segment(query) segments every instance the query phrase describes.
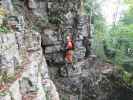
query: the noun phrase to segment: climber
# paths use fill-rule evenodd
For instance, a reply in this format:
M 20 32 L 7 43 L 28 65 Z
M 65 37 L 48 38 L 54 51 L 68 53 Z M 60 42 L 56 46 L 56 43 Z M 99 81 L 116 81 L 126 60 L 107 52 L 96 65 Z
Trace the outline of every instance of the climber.
M 68 34 L 67 39 L 65 47 L 66 50 L 65 55 L 65 60 L 68 62 L 66 63 L 72 64 L 73 60 L 72 62 L 73 55 L 73 51 L 74 47 L 71 35 L 69 32 L 69 36 Z
M 74 71 L 75 69 L 73 65 L 73 55 L 74 43 L 73 42 L 71 33 L 69 33 L 66 38 L 66 42 L 63 44 L 65 44 L 63 49 L 60 51 L 63 51 L 65 63 L 65 66 L 61 67 L 59 70 L 59 72 L 61 76 L 65 76 L 68 77 L 69 75 L 69 70 L 71 67 Z
M 65 59 L 67 64 L 68 65 L 66 66 L 71 65 L 72 69 L 75 70 L 74 66 L 73 65 L 73 55 L 74 43 L 73 42 L 71 33 L 69 33 L 67 37 L 67 39 L 65 47 Z

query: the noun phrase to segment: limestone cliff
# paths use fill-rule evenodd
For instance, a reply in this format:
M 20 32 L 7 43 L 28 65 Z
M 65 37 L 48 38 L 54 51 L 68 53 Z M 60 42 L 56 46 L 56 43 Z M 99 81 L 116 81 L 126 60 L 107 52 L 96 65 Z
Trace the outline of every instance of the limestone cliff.
M 30 25 L 34 23 L 26 24 L 30 21 L 25 19 L 28 16 L 24 14 L 26 13 L 21 12 L 21 14 L 18 12 L 22 9 L 18 9 L 14 8 L 19 6 L 18 5 L 24 4 L 24 9 L 21 10 L 25 12 L 29 10 L 28 7 L 25 11 L 27 1 L 20 1 L 2 0 L 0 2 L 4 8 L 8 11 L 8 15 L 6 16 L 17 16 L 19 21 L 19 23 L 17 26 L 19 30 L 15 31 L 1 32 L 0 35 L 0 100 L 59 100 L 59 96 L 57 92 L 53 82 L 50 79 L 48 73 L 48 67 L 46 62 L 45 57 L 43 54 L 41 44 L 41 35 L 37 32 L 32 30 L 30 26 Z M 33 6 L 38 6 L 33 4 L 32 0 L 31 1 L 28 6 L 32 7 Z M 42 13 L 41 11 L 38 13 Z
M 17 16 L 19 23 L 17 26 L 18 30 L 14 32 L 6 32 L 0 33 L 0 85 L 0 100 L 59 100 L 59 93 L 61 100 L 133 100 L 133 91 L 131 87 L 122 80 L 121 75 L 117 70 L 115 66 L 111 64 L 106 63 L 102 61 L 98 58 L 91 52 L 92 30 L 91 31 L 92 26 L 91 17 L 84 14 L 83 4 L 83 0 L 2 0 L 2 3 L 9 12 L 9 16 L 12 15 Z M 66 37 L 68 33 L 72 33 L 73 40 L 75 45 L 74 54 L 74 65 L 75 71 L 70 66 L 66 66 L 66 64 L 63 55 L 64 45 L 66 41 Z M 65 75 L 62 69 L 65 65 L 68 69 L 69 73 L 69 77 L 60 77 Z M 47 73 L 49 69 L 49 74 Z M 57 87 L 58 93 L 56 90 Z
M 39 33 L 31 31 L 27 32 L 26 31 L 24 32 L 14 32 L 4 33 L 0 33 L 0 60 L 1 70 L 0 74 L 1 78 L 0 82 L 0 100 L 59 100 L 59 96 L 53 83 L 49 78 L 47 64 L 45 58 L 42 53 L 41 44 L 41 38 Z

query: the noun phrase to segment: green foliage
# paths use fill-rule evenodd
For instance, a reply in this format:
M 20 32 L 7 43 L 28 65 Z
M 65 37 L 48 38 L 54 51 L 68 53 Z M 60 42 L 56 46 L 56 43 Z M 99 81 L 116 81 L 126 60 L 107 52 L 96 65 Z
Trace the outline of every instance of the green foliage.
M 5 27 L 3 26 L 0 27 L 0 32 L 2 33 L 6 33 L 10 31 Z
M 68 100 L 68 96 L 64 96 L 63 95 L 62 100 Z
M 115 56 L 111 59 L 110 59 L 112 63 L 116 64 L 117 65 L 121 66 L 121 72 L 123 72 L 123 79 L 129 83 L 129 84 L 133 84 L 133 73 L 132 75 L 133 69 L 133 59 L 132 52 L 131 52 L 133 48 L 133 1 L 129 0 L 125 0 L 128 6 L 129 7 L 127 12 L 123 15 L 125 16 L 121 18 L 117 25 L 113 26 L 113 24 L 106 34 L 104 34 L 104 40 L 106 41 L 107 47 L 108 50 L 113 49 L 115 50 Z M 128 50 L 131 49 L 131 51 Z M 107 54 L 106 56 L 108 57 Z
M 95 28 L 94 33 L 94 42 L 96 43 L 93 43 L 93 49 L 94 47 L 96 51 L 95 51 L 97 55 L 98 56 L 102 58 L 102 59 L 106 59 L 105 58 L 103 50 L 104 52 L 103 47 L 102 41 L 104 37 L 104 35 L 106 32 L 106 28 L 105 21 L 102 15 L 99 13 L 99 15 L 94 15 L 94 30 Z
M 125 70 L 122 66 L 118 66 L 120 67 L 117 67 L 118 72 L 122 75 L 122 77 L 128 84 L 129 85 L 133 85 L 133 74 L 126 71 Z
M 109 34 L 105 36 L 105 38 L 107 45 L 108 49 L 112 48 L 115 49 L 115 53 L 116 53 L 115 57 L 112 59 L 116 59 L 112 61 L 115 63 L 116 64 L 123 65 L 128 62 L 132 62 L 133 57 L 132 57 L 129 55 L 127 54 L 129 53 L 128 49 L 133 47 L 133 37 L 132 39 L 133 35 L 133 30 L 132 32 L 133 25 L 117 25 L 117 26 L 111 29 L 110 30 Z M 128 65 L 127 66 L 128 68 Z
M 91 10 L 93 6 L 92 3 L 94 2 L 91 0 L 85 0 L 84 9 L 85 7 L 86 14 L 90 15 L 91 14 Z
M 6 96 L 7 94 L 7 92 L 0 92 L 0 96 Z
M 131 83 L 132 85 L 133 81 L 131 81 L 133 77 L 132 73 L 133 71 L 133 58 L 132 54 L 133 48 L 133 1 L 131 0 L 125 0 L 126 5 L 127 3 L 128 9 L 128 10 L 116 25 L 106 26 L 105 20 L 101 13 L 101 11 L 100 7 L 101 3 L 98 2 L 100 1 L 92 0 L 86 0 L 85 5 L 85 9 L 87 14 L 91 16 L 94 22 L 94 31 L 93 36 L 94 38 L 92 46 L 94 51 L 98 57 L 106 61 L 107 62 L 115 64 L 122 67 L 119 68 L 123 69 L 120 71 L 123 72 L 123 79 L 129 83 L 130 85 Z M 131 50 L 129 52 L 129 47 Z
M 105 57 L 104 53 L 102 41 L 104 37 L 104 35 L 106 32 L 106 25 L 105 20 L 101 13 L 101 2 L 100 2 L 96 0 L 85 0 L 85 8 L 86 14 L 91 16 L 91 20 L 93 24 L 92 29 L 94 26 L 93 38 L 94 36 L 92 44 L 93 51 L 97 54 L 96 55 L 103 60 L 107 58 Z

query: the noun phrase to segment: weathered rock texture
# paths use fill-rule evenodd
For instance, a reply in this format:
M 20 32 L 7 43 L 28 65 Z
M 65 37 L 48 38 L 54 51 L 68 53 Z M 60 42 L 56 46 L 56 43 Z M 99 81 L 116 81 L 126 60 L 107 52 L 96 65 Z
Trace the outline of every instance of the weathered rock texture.
M 79 60 L 84 58 L 86 50 L 86 46 L 83 43 L 84 38 L 90 39 L 90 18 L 89 16 L 81 15 L 79 13 L 81 5 L 80 4 L 80 0 L 76 0 L 70 1 L 71 0 L 65 1 L 60 1 L 56 0 L 52 1 L 53 0 L 48 0 L 48 19 L 50 24 L 51 22 L 53 28 L 55 24 L 56 28 L 57 26 L 57 29 L 53 29 L 50 27 L 45 27 L 41 33 L 42 35 L 42 45 L 44 48 L 45 53 L 46 57 L 46 58 L 49 62 L 53 61 L 51 62 L 59 63 L 63 61 L 63 52 L 60 51 L 64 49 L 64 45 L 66 41 L 66 36 L 70 33 L 72 34 L 74 42 L 75 42 L 75 60 Z
M 97 59 L 98 60 L 95 60 L 91 57 L 88 59 L 77 63 L 76 67 L 81 67 L 81 73 L 76 75 L 76 74 L 69 77 L 62 78 L 58 77 L 57 78 L 58 73 L 54 68 L 54 71 L 51 75 L 54 73 L 56 74 L 51 78 L 53 78 L 54 82 L 55 83 L 61 97 L 59 98 L 62 100 L 101 100 L 132 100 L 133 98 L 133 91 L 132 87 L 127 84 L 127 83 L 123 81 L 121 74 L 117 72 L 116 68 L 112 65 L 107 63 L 103 63 Z M 56 77 L 54 77 L 55 75 L 56 75 Z
M 20 32 L 10 33 L 11 34 L 10 38 L 12 38 L 13 44 L 12 46 L 10 40 L 6 39 L 7 36 L 8 38 L 8 34 L 4 33 L 1 34 L 1 37 L 5 37 L 1 39 L 1 47 L 5 52 L 4 48 L 6 48 L 7 50 L 5 54 L 2 53 L 4 51 L 1 51 L 1 57 L 2 66 L 5 66 L 6 69 L 3 73 L 7 70 L 7 78 L 9 74 L 13 77 L 14 80 L 10 79 L 13 81 L 9 82 L 2 83 L 2 85 L 4 84 L 11 83 L 8 87 L 6 84 L 7 89 L 6 89 L 2 87 L 2 89 L 6 90 L 7 94 L 3 94 L 5 95 L 0 97 L 4 100 L 7 100 L 6 96 L 7 97 L 11 99 L 20 100 L 31 100 L 29 99 L 42 100 L 48 98 L 50 99 L 48 100 L 58 100 L 59 98 L 58 94 L 55 87 L 53 83 L 49 78 L 48 75 L 48 71 L 45 59 L 43 56 L 41 46 L 41 40 L 40 35 L 36 32 L 32 31 L 28 31 L 32 28 L 33 28 L 37 21 L 39 21 L 39 18 L 43 18 L 47 20 L 53 26 L 51 27 L 56 26 L 57 28 L 56 30 L 49 27 L 44 28 L 40 25 L 42 32 L 41 31 L 42 41 L 42 47 L 44 48 L 45 56 L 47 61 L 52 62 L 59 63 L 64 62 L 63 58 L 63 54 L 61 51 L 66 39 L 66 36 L 69 32 L 72 33 L 73 37 L 75 41 L 80 41 L 75 44 L 75 56 L 76 60 L 78 60 L 84 58 L 85 54 L 85 47 L 82 42 L 83 42 L 83 37 L 88 37 L 89 35 L 89 17 L 87 16 L 80 16 L 80 0 L 68 1 L 49 0 L 43 1 L 39 0 L 14 0 L 11 4 L 10 0 L 9 1 L 2 3 L 10 6 L 7 8 L 11 13 L 13 9 L 14 10 L 14 14 L 18 15 L 21 19 L 25 19 L 26 23 L 25 24 L 23 20 L 21 20 L 18 26 L 20 26 L 21 27 Z M 8 49 L 9 45 L 15 48 L 14 50 Z M 24 30 L 25 28 L 26 24 L 26 28 L 30 28 L 28 30 Z M 11 59 L 13 58 L 15 59 L 12 63 Z M 6 64 L 8 65 L 4 65 L 4 63 L 7 60 Z M 6 43 L 7 47 L 3 45 Z M 13 5 L 14 9 L 12 7 Z M 8 55 L 7 57 L 6 54 Z
M 15 13 L 16 11 L 16 15 L 23 16 L 26 21 L 26 26 L 30 27 L 31 28 L 35 28 L 39 29 L 39 32 L 41 32 L 42 40 L 42 46 L 44 50 L 46 58 L 47 61 L 51 62 L 59 63 L 63 61 L 63 53 L 59 51 L 64 49 L 64 44 L 66 41 L 66 37 L 68 33 L 71 33 L 75 42 L 75 60 L 79 60 L 83 58 L 84 58 L 86 50 L 87 51 L 89 51 L 90 47 L 87 45 L 83 44 L 83 42 L 84 38 L 88 39 L 89 42 L 90 40 L 90 17 L 85 15 L 80 14 L 81 8 L 81 4 L 80 0 L 35 0 L 19 0 L 13 2 L 14 8 Z
M 27 33 L 19 32 L 21 33 L 16 32 L 6 33 L 0 33 L 0 70 L 1 72 L 0 77 L 1 77 L 3 77 L 3 75 L 7 75 L 6 79 L 4 80 L 1 78 L 0 89 L 0 100 L 43 100 L 47 100 L 47 95 L 49 98 L 49 100 L 59 100 L 59 96 L 53 83 L 49 78 L 47 66 L 45 59 L 42 53 L 41 44 L 41 39 L 40 34 L 36 32 L 30 31 L 29 33 L 25 32 Z M 43 83 L 45 80 L 45 84 Z
M 20 27 L 20 32 L 8 33 L 0 33 L 0 61 L 1 75 L 0 79 L 1 84 L 0 89 L 0 100 L 59 100 L 59 96 L 54 84 L 55 84 L 60 94 L 60 99 L 63 100 L 133 100 L 133 95 L 132 87 L 128 86 L 125 82 L 121 80 L 121 75 L 116 71 L 114 66 L 106 63 L 101 63 L 98 59 L 97 61 L 95 55 L 88 56 L 90 55 L 91 34 L 90 21 L 91 17 L 81 14 L 81 4 L 80 0 L 13 0 L 12 4 L 9 0 L 4 0 L 3 4 L 9 5 L 7 9 L 11 12 L 14 7 L 14 14 L 20 17 L 20 22 L 18 26 Z M 64 62 L 63 53 L 64 45 L 66 41 L 66 37 L 68 33 L 72 33 L 75 45 L 74 56 L 74 66 L 76 70 L 73 71 L 68 65 L 70 76 L 66 78 L 59 77 L 59 69 L 65 65 Z M 49 62 L 50 75 L 53 81 L 49 80 L 48 69 L 46 62 Z M 38 29 L 41 34 L 40 38 L 40 34 L 32 30 L 32 28 Z M 90 56 L 87 60 L 83 60 L 84 58 Z M 25 27 L 29 29 L 25 31 Z M 5 78 L 3 75 L 7 75 Z M 13 3 L 13 8 L 11 7 Z M 23 19 L 26 21 L 24 23 Z M 42 44 L 43 52 L 41 46 Z M 4 82 L 2 80 L 3 78 Z

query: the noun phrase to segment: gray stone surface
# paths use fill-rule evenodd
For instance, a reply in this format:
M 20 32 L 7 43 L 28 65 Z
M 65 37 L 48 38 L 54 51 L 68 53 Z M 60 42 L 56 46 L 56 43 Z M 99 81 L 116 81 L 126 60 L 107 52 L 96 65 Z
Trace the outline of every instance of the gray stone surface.
M 60 51 L 61 47 L 60 45 L 55 45 L 57 46 L 52 46 L 46 47 L 45 52 L 46 53 L 58 53 L 56 52 Z
M 13 8 L 12 1 L 10 0 L 1 0 L 2 2 L 2 4 L 7 10 L 8 11 L 12 14 L 13 14 Z
M 56 88 L 54 84 L 51 80 L 47 79 L 43 80 L 43 86 L 47 96 L 49 100 L 59 100 L 59 95 L 56 90 Z
M 37 8 L 34 10 L 34 14 L 41 17 L 43 16 L 47 16 L 47 3 L 48 2 L 44 1 L 33 0 L 35 3 L 36 4 L 34 8 Z
M 1 68 L 5 68 L 3 69 L 7 71 L 7 74 L 9 74 L 13 75 L 14 73 L 15 67 L 19 65 L 20 65 L 21 61 L 20 54 L 19 56 L 18 44 L 16 42 L 15 34 L 13 33 L 6 33 L 6 34 L 4 33 L 2 34 L 0 34 L 0 39 L 2 42 L 1 44 L 0 42 L 1 46 L 0 50 L 1 60 Z
M 80 47 L 80 48 L 75 49 L 74 54 L 74 58 L 78 60 L 82 60 L 85 56 L 86 49 L 84 47 Z
M 22 96 L 20 92 L 19 85 L 19 81 L 18 80 L 15 82 L 14 83 L 10 88 L 10 90 L 9 88 L 10 94 L 12 98 L 12 99 L 17 100 L 23 100 L 21 99 L 22 97 Z M 8 100 L 8 99 L 7 98 L 7 100 Z
M 45 32 L 41 34 L 42 36 L 41 35 L 42 39 L 42 44 L 45 45 L 50 45 L 57 44 L 54 42 L 58 42 L 58 36 L 56 36 L 60 33 L 57 33 L 53 30 L 49 29 L 45 29 L 44 31 Z
M 34 100 L 47 100 L 46 97 L 46 93 L 42 84 L 42 81 L 46 79 L 50 80 L 48 82 L 48 83 L 53 85 L 49 86 L 51 87 L 50 94 L 47 95 L 49 95 L 51 99 L 49 100 L 59 100 L 58 92 L 57 92 L 55 87 L 53 83 L 49 78 L 47 64 L 42 52 L 41 45 L 41 38 L 39 33 L 33 31 L 32 30 L 30 34 L 26 33 L 27 35 L 25 42 L 29 42 L 28 44 L 25 44 L 23 38 L 25 34 L 20 32 L 15 33 L 1 34 L 0 35 L 0 44 L 1 48 L 0 57 L 0 68 L 5 68 L 0 70 L 0 71 L 4 70 L 8 72 L 8 74 L 14 74 L 18 65 L 25 67 L 24 69 L 19 69 L 20 71 L 16 79 L 13 83 L 11 83 L 7 92 L 8 94 L 3 95 L 5 96 L 0 96 L 0 100 L 23 100 L 22 98 L 29 98 L 24 100 L 30 100 L 30 93 L 34 91 L 36 94 L 33 99 Z M 21 52 L 29 54 L 27 56 L 28 62 L 29 63 L 25 64 L 27 61 L 22 63 L 20 63 L 21 59 L 21 54 L 23 53 Z M 23 51 L 22 47 L 27 47 L 27 51 Z M 46 90 L 49 87 L 45 87 Z M 30 42 L 29 41 L 30 39 Z
M 11 97 L 9 93 L 5 94 L 7 95 L 1 96 L 0 95 L 0 100 L 11 100 Z

